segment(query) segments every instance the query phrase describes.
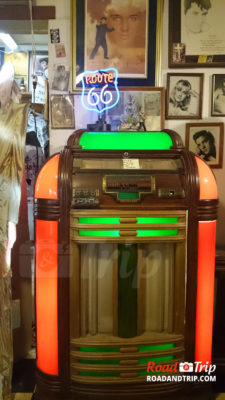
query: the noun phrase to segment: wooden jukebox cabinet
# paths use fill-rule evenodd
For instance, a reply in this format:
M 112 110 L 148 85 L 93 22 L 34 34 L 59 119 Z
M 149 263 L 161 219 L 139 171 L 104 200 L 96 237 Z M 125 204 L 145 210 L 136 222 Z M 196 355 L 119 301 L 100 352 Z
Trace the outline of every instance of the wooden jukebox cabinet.
M 215 238 L 217 203 L 217 187 L 213 173 L 206 163 L 185 149 L 180 138 L 175 132 L 166 130 L 162 132 L 95 132 L 77 131 L 70 137 L 64 150 L 50 158 L 40 171 L 35 189 L 36 247 L 36 312 L 37 334 L 37 383 L 36 398 L 41 400 L 58 399 L 138 399 L 169 395 L 175 398 L 175 392 L 182 388 L 183 383 L 173 382 L 148 382 L 147 375 L 153 376 L 152 370 L 146 372 L 149 360 L 156 365 L 170 365 L 186 361 L 211 362 L 214 278 Z M 180 374 L 178 367 L 176 372 L 164 372 L 163 376 Z

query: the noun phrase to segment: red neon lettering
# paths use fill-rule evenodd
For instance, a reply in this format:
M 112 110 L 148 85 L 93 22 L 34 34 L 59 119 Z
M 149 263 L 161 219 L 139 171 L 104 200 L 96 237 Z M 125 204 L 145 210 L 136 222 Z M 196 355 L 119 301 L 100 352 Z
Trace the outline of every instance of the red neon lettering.
M 107 73 L 103 73 L 101 74 L 97 74 L 90 76 L 92 75 L 86 75 L 85 78 L 86 85 L 91 84 L 96 84 L 98 82 L 100 84 L 104 82 L 105 84 L 109 83 L 113 83 L 113 75 L 112 73 L 106 74 Z
M 157 366 L 156 364 L 155 370 L 156 372 L 160 372 L 162 368 L 162 367 L 159 363 Z
M 99 74 L 98 77 L 98 83 L 102 83 L 103 79 L 102 75 Z
M 105 73 L 102 74 L 102 79 L 104 82 L 105 83 L 106 83 L 105 78 Z
M 91 81 L 90 82 L 91 84 L 95 84 L 97 80 L 97 75 L 93 75 Z
M 89 75 L 85 76 L 86 82 L 87 85 L 90 81 L 91 77 L 92 76 Z
M 109 83 L 113 83 L 113 74 L 111 73 L 109 73 L 108 77 L 108 81 Z

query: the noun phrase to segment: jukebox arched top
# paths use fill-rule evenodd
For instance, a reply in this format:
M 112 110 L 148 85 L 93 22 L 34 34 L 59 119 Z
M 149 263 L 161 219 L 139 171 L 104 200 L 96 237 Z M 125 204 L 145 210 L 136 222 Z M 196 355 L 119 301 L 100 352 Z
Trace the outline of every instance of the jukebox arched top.
M 56 154 L 47 161 L 41 169 L 38 175 L 35 186 L 35 195 L 34 193 L 35 198 L 42 199 L 57 199 L 58 197 L 58 177 L 59 161 L 60 155 Z

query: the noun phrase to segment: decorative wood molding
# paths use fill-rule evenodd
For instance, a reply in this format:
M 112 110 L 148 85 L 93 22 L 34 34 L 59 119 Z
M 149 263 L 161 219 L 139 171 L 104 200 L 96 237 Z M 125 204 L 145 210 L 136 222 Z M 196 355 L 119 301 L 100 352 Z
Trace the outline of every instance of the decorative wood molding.
M 0 20 L 30 20 L 30 15 L 29 6 L 27 5 L 0 5 Z M 32 16 L 33 20 L 42 20 L 55 19 L 56 15 L 55 6 L 33 6 L 32 9 Z

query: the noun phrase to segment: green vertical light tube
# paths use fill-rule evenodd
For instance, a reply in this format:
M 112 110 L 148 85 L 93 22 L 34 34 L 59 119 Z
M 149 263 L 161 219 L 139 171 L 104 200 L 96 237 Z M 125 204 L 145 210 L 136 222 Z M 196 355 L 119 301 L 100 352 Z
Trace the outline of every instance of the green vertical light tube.
M 118 247 L 118 337 L 129 338 L 133 337 L 137 335 L 137 244 L 119 244 Z

